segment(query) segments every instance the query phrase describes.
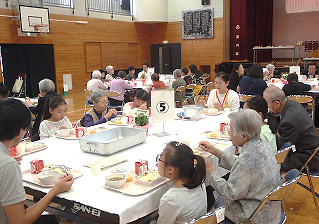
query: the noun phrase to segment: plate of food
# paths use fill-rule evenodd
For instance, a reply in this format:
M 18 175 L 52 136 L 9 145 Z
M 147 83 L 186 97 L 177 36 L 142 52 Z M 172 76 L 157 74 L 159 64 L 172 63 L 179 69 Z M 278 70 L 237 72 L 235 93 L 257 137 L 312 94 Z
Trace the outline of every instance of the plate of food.
M 20 149 L 20 148 L 23 149 L 18 151 L 18 152 L 21 151 L 18 154 L 22 156 L 37 152 L 48 148 L 44 143 L 36 142 L 22 142 L 16 147 Z
M 127 123 L 125 124 L 122 123 L 121 117 L 117 117 L 115 118 L 114 118 L 107 122 L 107 124 L 121 126 L 127 126 L 128 124 Z
M 135 177 L 135 179 L 136 183 L 140 184 L 149 185 L 153 185 L 157 184 L 157 183 L 162 181 L 164 178 L 160 176 L 158 172 L 154 170 L 148 170 L 142 174 Z

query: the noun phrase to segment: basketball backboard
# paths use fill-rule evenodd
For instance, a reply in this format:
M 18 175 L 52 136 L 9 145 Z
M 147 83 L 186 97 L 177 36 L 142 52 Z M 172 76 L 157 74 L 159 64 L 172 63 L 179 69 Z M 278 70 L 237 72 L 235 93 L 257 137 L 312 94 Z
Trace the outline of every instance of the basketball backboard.
M 28 32 L 30 33 L 34 32 L 39 32 L 37 33 L 41 32 L 36 30 L 34 28 L 35 25 L 44 24 L 50 24 L 49 17 L 49 9 L 40 7 L 24 6 L 20 5 L 19 7 L 20 19 L 20 23 L 21 31 L 24 32 Z M 47 33 L 50 33 L 50 29 L 49 32 Z

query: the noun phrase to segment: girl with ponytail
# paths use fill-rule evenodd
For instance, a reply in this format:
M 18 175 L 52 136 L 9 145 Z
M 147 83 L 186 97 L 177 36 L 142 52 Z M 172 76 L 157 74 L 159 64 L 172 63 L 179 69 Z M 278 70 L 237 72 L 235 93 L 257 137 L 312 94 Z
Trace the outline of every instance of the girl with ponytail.
M 161 176 L 170 179 L 174 186 L 166 192 L 160 200 L 158 224 L 183 223 L 188 222 L 193 219 L 206 213 L 207 207 L 207 202 L 206 191 L 204 183 L 206 175 L 206 171 L 204 159 L 197 155 L 195 155 L 190 147 L 184 144 L 174 141 L 168 143 L 161 154 L 157 156 L 158 167 L 158 171 Z

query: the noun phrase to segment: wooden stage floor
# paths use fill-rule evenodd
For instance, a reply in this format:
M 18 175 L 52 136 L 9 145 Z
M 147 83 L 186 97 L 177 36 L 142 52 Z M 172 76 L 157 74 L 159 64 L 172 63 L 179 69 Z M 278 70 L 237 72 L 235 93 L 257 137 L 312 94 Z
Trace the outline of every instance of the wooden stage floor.
M 287 216 L 287 220 L 286 223 L 291 224 L 319 224 L 319 215 L 316 209 L 311 193 L 302 187 L 297 184 L 294 190 L 289 198 L 283 201 L 283 206 Z M 82 118 L 84 114 L 85 97 L 82 91 L 76 92 L 70 91 L 68 96 L 62 96 L 66 101 L 68 105 L 68 110 L 67 115 L 71 122 L 74 122 Z M 319 192 L 319 178 L 312 178 L 313 182 L 316 192 Z M 300 182 L 309 187 L 309 184 L 306 176 L 303 176 L 300 180 Z M 63 224 L 70 223 L 74 222 L 62 221 Z

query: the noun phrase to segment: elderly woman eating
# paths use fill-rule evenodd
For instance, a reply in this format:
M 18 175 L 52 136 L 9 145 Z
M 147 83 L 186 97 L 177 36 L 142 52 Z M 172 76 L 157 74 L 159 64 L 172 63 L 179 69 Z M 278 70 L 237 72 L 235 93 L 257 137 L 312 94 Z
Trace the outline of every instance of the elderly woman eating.
M 79 123 L 83 126 L 88 127 L 99 124 L 104 123 L 116 117 L 117 113 L 116 109 L 109 109 L 107 112 L 107 106 L 109 102 L 108 100 L 107 93 L 106 91 L 99 89 L 93 92 L 91 96 L 91 99 L 94 105 L 84 116 Z
M 260 115 L 255 111 L 250 109 L 246 109 L 229 115 L 230 120 L 230 128 L 229 135 L 233 145 L 242 147 L 241 155 L 237 156 L 224 152 L 205 141 L 199 143 L 201 148 L 219 158 L 219 166 L 224 168 L 230 170 L 229 178 L 227 181 L 219 176 L 211 162 L 205 156 L 206 169 L 209 173 L 211 178 L 209 182 L 216 192 L 215 196 L 219 197 L 221 196 L 228 199 L 226 206 L 225 215 L 228 219 L 237 224 L 241 223 L 245 223 L 266 195 L 280 184 L 280 174 L 278 165 L 268 142 L 264 140 L 260 139 L 261 126 L 262 122 Z M 279 223 L 281 214 L 281 206 L 280 202 L 267 202 L 257 214 L 251 223 Z

